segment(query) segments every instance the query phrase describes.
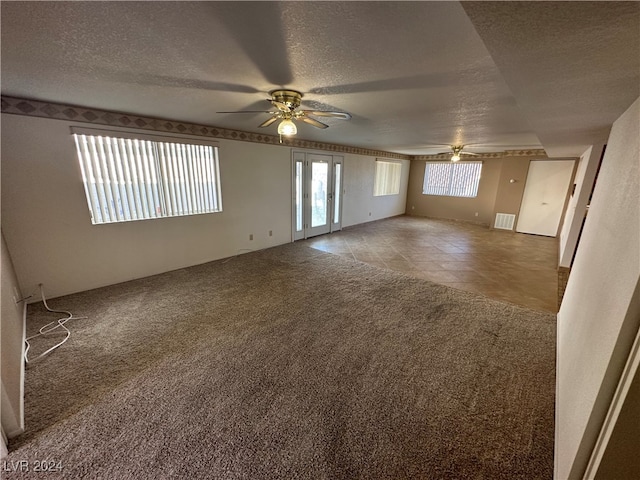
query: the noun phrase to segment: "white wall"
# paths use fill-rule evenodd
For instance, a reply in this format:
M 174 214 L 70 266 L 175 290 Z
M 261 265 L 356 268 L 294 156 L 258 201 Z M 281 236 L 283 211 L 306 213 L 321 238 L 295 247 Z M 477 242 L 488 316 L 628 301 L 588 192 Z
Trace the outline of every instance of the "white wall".
M 91 225 L 68 122 L 30 117 L 2 115 L 2 227 L 14 264 L 19 282 L 26 295 L 36 291 L 38 283 L 42 282 L 48 295 L 53 297 L 146 276 L 233 255 L 243 248 L 259 249 L 287 242 L 290 238 L 290 162 L 288 150 L 276 146 L 228 141 L 220 141 L 221 173 L 224 212 L 217 214 L 191 216 L 102 225 Z M 268 237 L 268 230 L 273 230 L 273 237 Z M 254 240 L 248 241 L 252 232 Z
M 590 462 L 591 469 L 587 471 L 587 479 L 608 480 L 615 479 L 619 480 L 640 478 L 640 431 L 640 334 L 636 336 L 635 349 L 635 356 L 625 370 L 626 377 L 622 381 L 617 394 L 624 394 L 624 401 L 616 404 L 614 409 L 609 411 L 608 420 L 612 420 L 610 427 L 603 436 L 606 441 L 606 449 L 597 449 Z M 599 444 L 604 443 L 599 438 Z
M 3 431 L 0 437 L 0 459 L 4 459 L 8 454 L 8 449 L 5 440 L 4 432 Z
M 559 266 L 564 267 L 570 267 L 579 238 L 584 218 L 602 154 L 604 145 L 595 145 L 590 147 L 581 155 L 575 176 L 574 183 L 576 185 L 575 190 L 570 197 L 567 207 L 560 236 Z
M 410 160 L 392 160 L 402 163 L 402 171 L 400 192 L 398 195 L 374 196 L 375 161 L 376 157 L 365 156 L 361 155 L 345 154 L 345 187 L 342 225 L 345 227 L 398 215 L 405 213 L 410 164 Z
M 256 250 L 290 242 L 292 233 L 291 147 L 219 139 L 223 213 L 93 226 L 90 220 L 74 146 L 69 129 L 72 124 L 66 121 L 2 114 L 2 121 L 2 393 L 2 423 L 4 432 L 11 437 L 23 429 L 22 385 L 23 305 L 13 303 L 14 287 L 39 300 L 37 285 L 43 282 L 47 296 L 51 298 L 198 264 L 242 253 L 247 249 Z M 373 197 L 374 157 L 345 154 L 343 227 L 404 213 L 409 162 L 403 162 L 402 192 L 394 197 Z
M 12 263 L 5 243 L 4 236 L 2 236 L 1 247 L 1 293 L 0 297 L 1 307 L 1 367 L 0 398 L 2 431 L 10 438 L 15 436 L 22 432 L 24 427 L 23 410 L 23 395 L 22 384 L 24 373 L 23 353 L 24 341 L 24 302 L 16 303 L 22 296 L 17 281 Z
M 223 205 L 223 213 L 93 226 L 90 222 L 74 145 L 69 132 L 70 122 L 66 121 L 2 114 L 2 227 L 13 261 L 20 286 L 25 294 L 36 292 L 38 283 L 43 283 L 48 297 L 54 297 L 142 277 L 234 255 L 243 249 L 262 249 L 291 241 L 291 147 L 219 139 Z M 405 162 L 402 193 L 396 197 L 373 197 L 374 157 L 345 154 L 343 227 L 404 213 L 409 161 Z
M 640 323 L 640 303 L 636 294 L 640 277 L 640 142 L 638 134 L 640 130 L 640 98 L 613 125 L 587 218 L 558 317 L 556 425 L 556 458 L 555 479 L 562 480 L 581 478 L 601 427 Z

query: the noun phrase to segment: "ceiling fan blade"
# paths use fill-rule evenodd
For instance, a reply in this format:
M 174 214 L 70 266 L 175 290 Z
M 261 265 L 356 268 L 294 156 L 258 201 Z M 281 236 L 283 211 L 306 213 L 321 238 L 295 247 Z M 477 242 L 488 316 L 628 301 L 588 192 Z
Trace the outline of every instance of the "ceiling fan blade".
M 215 113 L 222 114 L 227 114 L 246 113 L 253 113 L 251 114 L 258 113 L 275 113 L 277 112 L 269 111 L 219 111 Z
M 475 153 L 471 152 L 463 151 L 457 152 L 462 155 L 477 156 L 482 156 L 482 154 Z M 452 151 L 447 151 L 443 152 L 439 152 L 435 154 L 428 154 L 431 155 L 452 155 L 455 153 Z
M 541 145 L 537 144 L 464 144 L 468 147 L 485 148 L 520 148 L 524 149 L 529 148 L 541 148 Z
M 259 127 L 266 127 L 270 125 L 275 122 L 279 118 L 276 116 L 274 116 L 270 118 L 266 120 L 266 121 L 259 125 Z
M 322 111 L 302 110 L 305 114 L 309 115 L 325 117 L 330 117 L 348 120 L 352 118 L 350 114 L 345 112 Z
M 325 124 L 314 119 L 309 117 L 304 116 L 299 118 L 301 121 L 311 125 L 318 128 L 325 129 L 329 126 Z
M 270 102 L 280 110 L 283 112 L 288 113 L 292 112 L 291 111 L 291 109 L 284 103 L 269 99 Z

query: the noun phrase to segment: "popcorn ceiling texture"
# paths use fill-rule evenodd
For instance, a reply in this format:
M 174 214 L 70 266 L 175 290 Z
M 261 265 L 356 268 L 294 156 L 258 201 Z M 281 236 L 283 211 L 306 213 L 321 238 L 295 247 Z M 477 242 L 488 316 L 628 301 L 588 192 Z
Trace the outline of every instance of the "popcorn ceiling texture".
M 483 143 L 525 146 L 539 145 L 486 49 L 458 2 L 26 2 L 14 5 L 9 1 L 2 11 L 2 93 L 7 96 L 82 106 L 106 111 L 129 112 L 145 117 L 170 119 L 192 124 L 215 125 L 226 130 L 273 134 L 276 127 L 257 128 L 265 118 L 259 114 L 229 115 L 217 111 L 263 111 L 271 107 L 266 101 L 269 91 L 285 87 L 303 92 L 303 108 L 345 111 L 354 115 L 350 121 L 326 119 L 331 128 L 324 130 L 301 124 L 299 138 L 322 143 L 356 146 L 408 155 L 439 153 L 441 147 L 423 148 L 428 144 Z
M 551 157 L 577 157 L 591 144 L 604 141 L 611 124 L 640 93 L 640 3 L 628 2 L 337 2 L 4 2 L 2 10 L 2 95 L 121 112 L 258 134 L 275 131 L 275 126 L 260 129 L 270 91 L 286 87 L 303 92 L 303 108 L 347 111 L 354 116 L 349 122 L 330 119 L 327 131 L 302 124 L 299 137 L 309 141 L 396 152 L 405 155 L 433 155 L 448 145 L 473 145 L 475 153 L 545 148 Z M 254 114 L 219 114 L 230 111 L 254 111 Z

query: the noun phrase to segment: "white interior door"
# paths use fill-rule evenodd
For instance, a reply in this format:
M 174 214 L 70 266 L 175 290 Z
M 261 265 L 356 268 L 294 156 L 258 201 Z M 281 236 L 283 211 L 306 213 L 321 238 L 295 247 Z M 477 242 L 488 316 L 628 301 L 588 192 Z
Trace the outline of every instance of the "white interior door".
M 293 190 L 293 210 L 293 239 L 297 240 L 327 233 L 341 229 L 343 157 L 338 156 L 301 152 L 293 152 Z
M 516 228 L 517 232 L 556 237 L 574 166 L 574 160 L 552 161 L 535 160 L 530 162 L 523 198 Z

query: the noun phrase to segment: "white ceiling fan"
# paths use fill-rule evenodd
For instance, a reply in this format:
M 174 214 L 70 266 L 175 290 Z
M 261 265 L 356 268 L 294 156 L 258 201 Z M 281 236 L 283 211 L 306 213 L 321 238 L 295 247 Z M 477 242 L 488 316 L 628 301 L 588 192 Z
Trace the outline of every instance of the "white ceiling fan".
M 278 110 L 218 112 L 216 113 L 266 113 L 272 116 L 259 125 L 259 127 L 266 127 L 279 120 L 278 130 L 278 134 L 286 136 L 296 135 L 298 129 L 293 121 L 301 121 L 318 128 L 325 129 L 330 126 L 311 117 L 328 117 L 346 120 L 352 118 L 349 113 L 343 112 L 316 110 L 298 110 L 303 94 L 293 90 L 276 90 L 271 93 L 271 98 L 267 99 Z

